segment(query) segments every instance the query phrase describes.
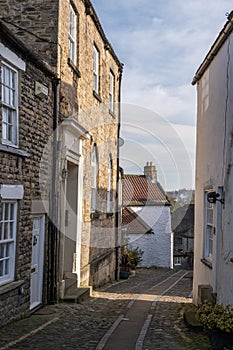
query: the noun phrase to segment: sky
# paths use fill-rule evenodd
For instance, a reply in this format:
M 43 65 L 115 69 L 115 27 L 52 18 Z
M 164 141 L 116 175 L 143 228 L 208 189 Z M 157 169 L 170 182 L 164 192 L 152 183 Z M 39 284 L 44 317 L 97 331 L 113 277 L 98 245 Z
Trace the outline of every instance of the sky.
M 232 9 L 232 1 L 227 0 L 108 0 L 91 0 L 96 11 L 106 35 L 118 57 L 124 65 L 122 88 L 122 103 L 121 136 L 124 140 L 124 144 L 120 149 L 120 163 L 126 173 L 142 174 L 144 165 L 149 161 L 156 165 L 158 173 L 158 180 L 167 191 L 182 188 L 192 189 L 195 185 L 195 147 L 196 125 L 196 86 L 190 85 L 195 73 L 227 20 L 226 13 L 230 13 Z

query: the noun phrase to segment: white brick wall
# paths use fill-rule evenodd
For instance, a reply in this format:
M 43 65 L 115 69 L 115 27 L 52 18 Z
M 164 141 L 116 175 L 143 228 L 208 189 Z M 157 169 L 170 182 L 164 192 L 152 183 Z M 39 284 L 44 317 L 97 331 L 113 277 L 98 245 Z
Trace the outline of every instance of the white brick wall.
M 171 223 L 170 206 L 147 206 L 143 207 L 131 207 L 137 214 L 140 217 L 153 229 L 154 234 L 146 234 L 142 235 L 138 234 L 129 234 L 129 244 L 133 249 L 138 247 L 144 251 L 143 260 L 139 266 L 149 267 L 154 266 L 162 267 L 171 268 L 173 267 L 172 250 L 173 244 L 172 240 L 171 227 Z

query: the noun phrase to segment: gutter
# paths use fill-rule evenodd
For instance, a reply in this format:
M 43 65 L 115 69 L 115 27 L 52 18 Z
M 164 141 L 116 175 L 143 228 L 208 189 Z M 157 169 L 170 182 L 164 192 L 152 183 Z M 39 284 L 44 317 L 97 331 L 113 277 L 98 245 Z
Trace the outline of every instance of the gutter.
M 198 82 L 205 72 L 225 42 L 231 33 L 233 29 L 233 10 L 228 17 L 228 20 L 224 27 L 217 38 L 206 56 L 204 60 L 198 69 L 192 81 L 192 85 L 194 85 Z
M 49 246 L 49 253 L 50 257 L 49 262 L 48 280 L 49 294 L 48 292 L 49 300 L 49 304 L 55 304 L 57 300 L 57 267 L 58 245 L 58 215 L 57 208 L 58 210 L 57 201 L 57 140 L 57 134 L 58 112 L 58 87 L 60 83 L 60 79 L 56 78 L 52 80 L 54 102 L 53 109 L 53 136 L 52 173 L 52 177 L 50 207 L 50 214 L 49 229 L 50 237 L 48 237 L 50 245 Z
M 121 116 L 121 86 L 122 80 L 123 66 L 122 63 L 119 69 L 119 80 L 118 101 L 118 125 L 117 146 L 117 172 L 116 189 L 115 206 L 116 204 L 115 219 L 115 261 L 116 265 L 115 272 L 115 280 L 118 280 L 119 274 L 119 250 L 121 246 L 120 245 L 118 240 L 119 234 L 119 226 L 121 227 L 121 224 L 119 225 L 119 192 L 120 188 L 119 183 L 119 174 L 120 170 L 119 157 L 119 140 L 120 136 Z

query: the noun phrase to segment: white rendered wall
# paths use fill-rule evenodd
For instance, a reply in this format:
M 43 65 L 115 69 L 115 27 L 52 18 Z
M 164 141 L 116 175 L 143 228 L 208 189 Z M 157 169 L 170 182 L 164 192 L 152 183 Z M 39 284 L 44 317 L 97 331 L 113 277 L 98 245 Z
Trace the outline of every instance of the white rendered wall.
M 217 292 L 218 302 L 233 305 L 233 263 L 229 262 L 233 254 L 233 220 L 232 216 L 233 198 L 233 192 L 232 157 L 233 103 L 232 93 L 233 89 L 233 68 L 232 59 L 228 59 L 233 57 L 232 34 L 229 39 L 220 50 L 199 82 L 197 87 L 198 93 L 197 141 L 196 156 L 196 187 L 195 210 L 195 234 L 194 257 L 194 280 L 193 299 L 196 304 L 198 301 L 198 285 L 205 284 L 211 285 L 215 294 Z M 222 186 L 225 193 L 225 206 L 219 203 L 214 204 L 214 221 L 215 231 L 213 245 L 213 250 L 212 269 L 202 262 L 203 257 L 204 241 L 203 237 L 204 227 L 204 190 L 210 188 L 218 192 L 220 191 Z
M 136 248 L 138 247 L 144 251 L 142 263 L 138 266 L 144 266 L 148 267 L 155 266 L 161 267 L 172 268 L 172 242 L 171 227 L 171 223 L 170 206 L 147 206 L 145 207 L 131 207 L 153 230 L 154 234 L 146 234 L 142 235 L 138 234 L 130 234 L 129 237 L 130 241 L 129 242 L 131 247 Z

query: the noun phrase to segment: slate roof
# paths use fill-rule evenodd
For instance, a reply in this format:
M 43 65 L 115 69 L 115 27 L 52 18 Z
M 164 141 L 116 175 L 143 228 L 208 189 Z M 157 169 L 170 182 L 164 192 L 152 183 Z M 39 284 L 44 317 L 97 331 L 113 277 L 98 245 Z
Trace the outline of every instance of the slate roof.
M 126 206 L 128 205 L 133 206 L 142 206 L 149 205 L 147 206 L 158 205 L 170 205 L 169 201 L 164 191 L 161 186 L 158 182 L 152 182 L 144 175 L 124 175 L 122 180 L 123 190 L 123 205 Z
M 153 232 L 149 225 L 145 224 L 147 223 L 141 219 L 132 209 L 128 208 L 124 208 L 122 211 L 122 225 L 125 226 L 126 226 L 126 233 L 129 234 L 135 233 L 136 234 L 140 234 L 151 233 Z
M 173 213 L 171 219 L 172 230 L 175 234 L 180 235 L 192 237 L 194 236 L 194 204 L 190 204 L 177 208 Z

